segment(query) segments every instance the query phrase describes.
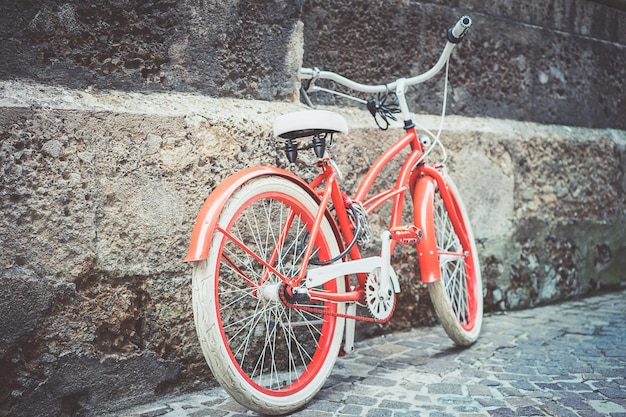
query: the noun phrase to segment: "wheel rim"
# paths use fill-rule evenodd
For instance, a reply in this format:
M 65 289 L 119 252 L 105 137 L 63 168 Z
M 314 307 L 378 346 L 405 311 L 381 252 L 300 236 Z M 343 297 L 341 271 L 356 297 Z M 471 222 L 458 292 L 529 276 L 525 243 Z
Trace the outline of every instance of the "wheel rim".
M 475 325 L 478 307 L 475 291 L 474 268 L 472 249 L 464 251 L 441 198 L 437 192 L 434 210 L 435 231 L 442 279 L 449 304 L 458 323 L 464 330 L 471 331 Z
M 287 396 L 299 391 L 307 386 L 318 374 L 330 349 L 337 318 L 331 314 L 336 311 L 336 305 L 315 304 L 307 307 L 316 308 L 318 312 L 289 308 L 280 300 L 279 293 L 282 281 L 233 241 L 225 237 L 220 246 L 216 275 L 219 279 L 215 288 L 216 309 L 224 345 L 237 372 L 258 391 L 273 396 Z M 288 277 L 297 275 L 301 262 L 303 249 L 302 240 L 308 238 L 313 217 L 308 209 L 295 198 L 284 193 L 267 192 L 255 196 L 244 203 L 233 217 L 226 230 L 241 242 L 246 242 L 247 248 L 272 265 L 276 271 Z M 323 259 L 330 259 L 329 249 L 320 232 L 316 243 L 316 255 Z M 337 290 L 332 280 L 326 285 L 325 290 Z

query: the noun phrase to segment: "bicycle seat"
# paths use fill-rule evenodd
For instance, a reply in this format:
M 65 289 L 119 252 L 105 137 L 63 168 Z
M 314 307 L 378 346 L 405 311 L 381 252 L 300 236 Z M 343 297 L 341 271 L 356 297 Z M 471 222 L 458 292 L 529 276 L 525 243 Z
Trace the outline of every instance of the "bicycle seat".
M 340 115 L 331 111 L 319 110 L 307 110 L 303 111 L 290 113 L 277 117 L 274 122 L 274 135 L 280 139 L 296 139 L 311 136 L 315 136 L 326 133 L 348 133 L 348 128 L 346 120 Z

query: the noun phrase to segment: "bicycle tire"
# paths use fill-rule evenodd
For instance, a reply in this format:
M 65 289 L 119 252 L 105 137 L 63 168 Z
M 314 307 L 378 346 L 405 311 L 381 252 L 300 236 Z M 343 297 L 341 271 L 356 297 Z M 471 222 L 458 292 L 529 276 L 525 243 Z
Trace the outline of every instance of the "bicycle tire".
M 345 313 L 345 304 L 319 303 L 310 304 L 320 312 L 305 311 L 288 307 L 276 297 L 280 279 L 270 273 L 264 286 L 256 287 L 267 269 L 218 230 L 213 235 L 207 260 L 194 263 L 193 280 L 193 303 L 195 324 L 204 356 L 217 380 L 234 399 L 247 408 L 263 414 L 286 414 L 304 406 L 322 387 L 333 367 L 339 352 L 343 336 L 344 320 L 331 313 Z M 246 245 L 248 249 L 267 261 L 276 253 L 275 270 L 290 276 L 297 275 L 298 262 L 304 248 L 300 240 L 309 238 L 310 229 L 319 206 L 318 201 L 302 186 L 280 176 L 269 175 L 252 179 L 239 188 L 228 200 L 219 216 L 218 224 Z M 329 259 L 341 252 L 329 219 L 324 218 L 315 245 L 317 257 Z M 324 290 L 345 292 L 345 278 L 340 277 L 325 284 Z M 294 213 L 293 221 L 288 221 L 289 213 Z
M 469 238 L 470 247 L 463 249 L 456 233 L 445 205 L 438 190 L 434 193 L 433 210 L 433 217 L 441 277 L 440 279 L 428 285 L 431 300 L 438 318 L 447 334 L 457 345 L 468 346 L 472 344 L 478 339 L 482 325 L 483 309 L 482 278 L 473 234 L 466 210 L 456 186 L 450 177 L 446 175 L 445 179 L 454 207 L 460 218 L 460 227 L 464 228 Z M 453 254 L 466 254 L 461 256 L 454 256 Z

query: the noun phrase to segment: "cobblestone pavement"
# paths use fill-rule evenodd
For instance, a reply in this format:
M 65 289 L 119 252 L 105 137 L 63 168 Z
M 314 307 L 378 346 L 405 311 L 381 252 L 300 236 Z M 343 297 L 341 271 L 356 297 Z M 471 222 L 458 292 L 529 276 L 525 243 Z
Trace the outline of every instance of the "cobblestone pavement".
M 347 416 L 397 417 L 402 416 L 445 417 L 509 416 L 539 416 L 626 417 L 626 290 L 580 300 L 522 311 L 485 315 L 482 335 L 476 344 L 466 349 L 455 348 L 440 327 L 414 330 L 358 342 L 355 354 L 339 359 L 325 387 L 306 408 L 292 415 L 300 417 Z M 245 416 L 256 415 L 236 403 L 221 388 L 173 398 L 131 409 L 119 415 L 132 417 L 156 417 Z

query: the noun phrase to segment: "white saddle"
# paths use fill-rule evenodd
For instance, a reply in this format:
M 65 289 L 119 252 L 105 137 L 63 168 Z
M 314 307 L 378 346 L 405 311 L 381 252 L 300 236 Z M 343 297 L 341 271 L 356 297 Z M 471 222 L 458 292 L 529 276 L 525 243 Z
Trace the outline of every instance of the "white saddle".
M 274 135 L 280 139 L 296 139 L 311 136 L 315 136 L 326 133 L 348 133 L 348 128 L 346 120 L 340 115 L 331 111 L 319 110 L 307 110 L 303 111 L 290 113 L 277 117 L 274 122 Z

